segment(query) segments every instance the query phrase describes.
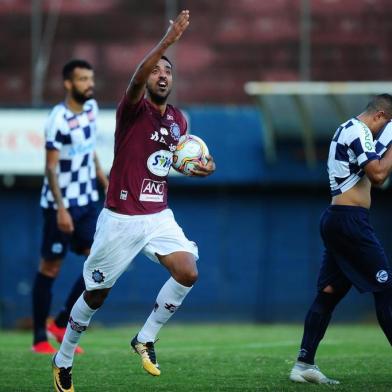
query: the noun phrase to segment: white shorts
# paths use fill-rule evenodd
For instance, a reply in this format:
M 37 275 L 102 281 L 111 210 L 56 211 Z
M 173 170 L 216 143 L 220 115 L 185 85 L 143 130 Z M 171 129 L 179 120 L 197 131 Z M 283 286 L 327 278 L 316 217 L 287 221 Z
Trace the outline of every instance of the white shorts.
M 159 263 L 157 255 L 166 255 L 178 251 L 184 251 L 193 254 L 196 260 L 198 259 L 198 249 L 195 243 L 186 238 L 181 227 L 176 223 L 172 210 L 166 209 L 156 214 L 142 215 L 127 215 L 119 214 L 104 208 L 99 215 L 94 240 L 89 257 L 85 260 L 83 274 L 87 290 L 92 290 L 112 287 L 116 281 L 129 266 L 138 253 L 142 252 L 152 260 Z

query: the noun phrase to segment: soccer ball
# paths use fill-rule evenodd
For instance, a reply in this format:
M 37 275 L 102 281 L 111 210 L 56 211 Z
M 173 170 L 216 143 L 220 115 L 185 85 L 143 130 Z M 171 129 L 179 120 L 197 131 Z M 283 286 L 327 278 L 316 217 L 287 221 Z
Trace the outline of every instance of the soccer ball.
M 194 168 L 195 164 L 207 164 L 207 159 L 206 157 L 209 153 L 208 148 L 204 141 L 200 138 L 194 135 L 187 134 L 180 137 L 177 147 L 173 155 L 173 161 L 172 165 L 175 170 L 183 174 L 188 175 L 192 175 L 192 172 L 190 170 Z

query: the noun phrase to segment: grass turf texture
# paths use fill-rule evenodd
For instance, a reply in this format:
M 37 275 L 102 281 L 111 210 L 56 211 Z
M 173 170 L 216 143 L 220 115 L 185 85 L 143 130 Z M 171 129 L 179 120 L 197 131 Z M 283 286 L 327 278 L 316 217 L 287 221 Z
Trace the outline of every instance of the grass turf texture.
M 302 333 L 302 325 L 251 325 L 247 324 L 209 325 L 179 325 L 171 324 L 164 328 L 156 345 L 157 356 L 162 370 L 161 377 L 153 377 L 144 372 L 138 356 L 130 352 L 129 342 L 138 327 L 102 329 L 92 328 L 83 336 L 81 342 L 87 353 L 76 357 L 73 372 L 75 392 L 171 391 L 314 391 L 392 391 L 392 371 L 391 348 L 377 325 L 332 325 L 328 331 L 325 339 L 318 352 L 318 365 L 326 375 L 340 380 L 342 384 L 337 386 L 320 386 L 308 384 L 294 384 L 287 379 L 295 358 Z M 0 331 L 0 392 L 38 392 L 52 391 L 51 357 L 30 353 L 31 333 Z

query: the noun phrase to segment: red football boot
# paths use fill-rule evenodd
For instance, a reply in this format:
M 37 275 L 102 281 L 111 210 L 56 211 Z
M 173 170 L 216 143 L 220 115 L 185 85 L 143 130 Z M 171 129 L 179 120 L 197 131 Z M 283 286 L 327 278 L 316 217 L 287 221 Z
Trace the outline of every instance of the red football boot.
M 47 341 L 42 341 L 33 345 L 31 349 L 32 349 L 33 352 L 41 354 L 53 354 L 57 352 L 57 350 Z
M 63 339 L 66 329 L 66 328 L 57 326 L 54 321 L 51 321 L 47 326 L 47 333 L 52 337 L 59 343 L 61 343 Z M 83 354 L 84 350 L 79 346 L 77 346 L 75 352 L 77 354 Z

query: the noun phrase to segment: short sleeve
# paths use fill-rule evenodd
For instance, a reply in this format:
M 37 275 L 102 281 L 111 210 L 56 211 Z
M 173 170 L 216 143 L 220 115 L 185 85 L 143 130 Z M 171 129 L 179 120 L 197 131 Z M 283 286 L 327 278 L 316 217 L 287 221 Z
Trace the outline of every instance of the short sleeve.
M 55 107 L 50 114 L 46 122 L 45 127 L 45 148 L 49 150 L 61 150 L 63 144 L 66 137 L 69 132 L 69 128 L 65 126 L 64 113 L 59 107 Z
M 369 162 L 373 160 L 380 159 L 376 152 L 375 148 L 372 134 L 369 128 L 361 124 L 359 124 L 350 128 L 349 143 L 348 142 L 349 147 L 353 152 L 357 159 L 358 165 L 362 168 Z

